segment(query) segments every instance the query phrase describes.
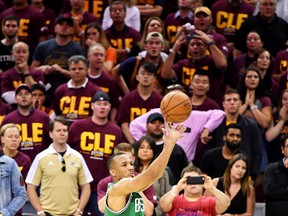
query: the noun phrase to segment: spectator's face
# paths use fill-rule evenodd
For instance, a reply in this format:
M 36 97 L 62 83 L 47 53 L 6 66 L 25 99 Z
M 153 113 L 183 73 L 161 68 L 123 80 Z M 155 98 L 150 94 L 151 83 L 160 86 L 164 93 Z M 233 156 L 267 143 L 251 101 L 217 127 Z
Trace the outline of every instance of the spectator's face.
M 112 5 L 112 6 L 110 10 L 110 16 L 113 21 L 113 23 L 124 23 L 125 18 L 126 14 L 126 13 L 122 4 L 116 4 Z
M 224 97 L 223 105 L 225 113 L 230 114 L 237 114 L 239 111 L 240 107 L 242 104 L 241 100 L 239 95 L 235 93 L 231 93 L 233 94 L 226 94 Z
M 270 53 L 267 51 L 263 51 L 265 52 L 262 52 L 259 56 L 257 60 L 257 67 L 261 70 L 267 70 L 269 68 L 270 64 Z
M 282 155 L 283 154 L 285 158 L 288 158 L 288 140 L 287 138 L 283 147 L 281 147 L 282 151 Z
M 87 32 L 87 39 L 90 39 L 96 42 L 99 42 L 100 36 L 100 34 L 98 30 L 92 27 L 88 29 Z
M 30 2 L 34 5 L 38 6 L 39 5 L 43 5 L 43 0 L 33 0 Z
M 233 150 L 237 149 L 239 146 L 241 142 L 241 131 L 239 129 L 235 128 L 229 128 L 227 133 L 228 134 L 224 136 L 224 142 L 225 142 L 227 147 Z
M 12 128 L 7 128 L 4 134 L 1 138 L 2 144 L 3 144 L 5 149 L 7 149 L 11 151 L 16 151 L 18 148 L 21 140 L 20 138 L 20 134 L 19 129 L 15 127 L 10 127 Z
M 139 149 L 138 150 L 138 155 L 139 159 L 143 162 L 148 162 L 148 163 L 152 162 L 153 156 L 154 154 L 152 149 L 149 143 L 148 143 L 144 140 L 140 145 Z
M 148 135 L 157 140 L 158 139 L 160 139 L 163 135 L 163 134 L 162 128 L 164 128 L 164 122 L 160 120 L 156 119 L 156 120 L 149 122 L 146 127 L 147 129 L 147 135 Z
M 140 85 L 144 86 L 142 87 L 147 87 L 152 86 L 153 82 L 154 82 L 155 76 L 153 73 L 148 72 L 142 67 L 140 67 L 139 70 L 138 75 L 137 73 L 136 78 Z
M 45 95 L 41 90 L 37 89 L 32 92 L 33 107 L 37 109 L 42 107 L 44 103 L 45 99 Z
M 82 0 L 70 0 L 71 5 L 72 9 L 74 9 L 78 10 L 83 8 L 84 6 L 84 1 Z
M 268 19 L 268 20 L 274 17 L 276 9 L 276 0 L 260 0 L 259 3 L 259 7 L 260 17 L 261 15 L 264 19 Z
M 178 8 L 182 8 L 186 9 L 187 8 L 191 8 L 192 4 L 192 0 L 178 0 Z
M 200 195 L 201 195 L 203 190 L 203 186 L 198 184 L 199 185 L 187 185 L 185 189 L 184 190 L 184 194 L 189 197 L 189 196 Z M 184 173 L 183 177 L 194 176 L 198 176 L 200 175 L 196 172 L 191 171 L 193 172 L 188 172 Z
M 51 131 L 49 132 L 50 136 L 53 141 L 53 143 L 60 145 L 63 145 L 67 143 L 68 135 L 68 126 L 56 121 L 54 124 L 54 127 L 52 133 Z
M 285 106 L 287 110 L 288 108 L 288 92 L 285 92 L 282 97 L 282 106 Z
M 93 103 L 92 104 L 91 108 L 93 111 L 93 116 L 98 119 L 107 119 L 111 108 L 111 104 L 107 101 L 97 101 Z
M 27 62 L 29 57 L 29 50 L 27 45 L 22 43 L 18 43 L 17 45 L 14 45 L 13 49 L 12 54 L 15 60 L 16 64 L 19 63 L 23 62 Z
M 74 27 L 69 25 L 68 23 L 69 22 L 63 21 L 58 24 L 56 24 L 55 29 L 55 33 L 60 36 L 63 37 L 70 37 L 72 35 L 74 31 Z
M 17 95 L 16 95 L 15 99 L 18 106 L 22 108 L 29 108 L 32 104 L 32 96 L 31 92 L 30 92 L 26 89 L 21 89 Z
M 18 21 L 11 20 L 7 20 L 4 25 L 3 28 L 3 34 L 7 36 L 7 37 L 11 39 L 15 37 L 18 33 L 19 28 L 17 22 Z
M 189 43 L 188 52 L 191 56 L 192 59 L 196 60 L 200 60 L 204 58 L 205 57 L 206 47 L 205 43 L 201 40 L 196 38 L 193 38 Z
M 83 61 L 79 61 L 77 62 L 73 62 L 69 65 L 69 69 L 71 77 L 71 78 L 75 84 L 81 84 L 85 81 L 87 74 L 87 68 L 84 62 Z
M 250 70 L 252 71 L 248 71 L 245 78 L 245 84 L 247 88 L 247 89 L 254 90 L 258 87 L 260 79 L 260 78 L 257 72 Z
M 241 160 L 237 160 L 233 165 L 231 168 L 230 173 L 231 178 L 233 178 L 237 180 L 241 180 L 244 176 L 247 170 L 247 165 L 245 161 Z
M 197 29 L 205 32 L 211 27 L 212 19 L 210 16 L 202 12 L 197 13 L 194 17 L 194 24 L 196 28 Z
M 154 58 L 159 56 L 161 51 L 162 51 L 163 47 L 163 45 L 160 39 L 156 37 L 153 37 L 151 38 L 147 41 L 146 42 L 144 46 L 145 50 L 146 50 L 148 55 L 153 58 L 154 56 Z
M 88 55 L 89 65 L 92 68 L 96 68 L 94 69 L 98 70 L 102 69 L 105 58 L 105 51 L 103 47 L 96 46 L 98 47 L 92 47 Z
M 258 33 L 254 32 L 252 32 L 247 35 L 246 45 L 248 49 L 249 50 L 253 52 L 255 52 L 255 51 L 263 46 L 263 44 L 260 37 Z
M 199 96 L 205 96 L 209 89 L 209 77 L 204 75 L 195 75 L 191 83 L 191 87 L 193 91 L 193 95 Z
M 147 29 L 147 34 L 151 32 L 157 32 L 162 34 L 162 27 L 161 23 L 157 20 L 151 20 L 151 21 L 148 26 Z

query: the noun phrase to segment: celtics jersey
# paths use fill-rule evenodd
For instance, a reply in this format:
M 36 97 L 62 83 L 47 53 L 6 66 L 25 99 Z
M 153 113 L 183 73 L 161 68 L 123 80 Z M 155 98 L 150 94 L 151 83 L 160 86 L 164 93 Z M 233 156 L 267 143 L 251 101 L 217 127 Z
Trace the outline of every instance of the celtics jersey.
M 143 200 L 141 196 L 138 192 L 133 192 L 130 196 L 128 201 L 127 202 L 125 207 L 119 211 L 116 212 L 110 209 L 107 205 L 107 199 L 106 201 L 105 212 L 105 216 L 144 216 L 144 204 Z M 106 195 L 108 196 L 107 193 Z

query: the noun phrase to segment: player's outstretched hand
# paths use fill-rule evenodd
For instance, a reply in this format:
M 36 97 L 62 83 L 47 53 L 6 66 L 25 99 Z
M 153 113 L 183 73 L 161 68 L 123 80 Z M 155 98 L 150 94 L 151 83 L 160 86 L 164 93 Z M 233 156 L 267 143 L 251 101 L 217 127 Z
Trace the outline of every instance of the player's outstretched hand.
M 186 128 L 183 124 L 178 124 L 175 126 L 170 122 L 166 122 L 165 124 L 165 128 L 162 129 L 164 134 L 163 137 L 164 145 L 167 146 L 173 145 L 174 146 L 179 139 L 183 136 L 183 132 L 187 129 Z

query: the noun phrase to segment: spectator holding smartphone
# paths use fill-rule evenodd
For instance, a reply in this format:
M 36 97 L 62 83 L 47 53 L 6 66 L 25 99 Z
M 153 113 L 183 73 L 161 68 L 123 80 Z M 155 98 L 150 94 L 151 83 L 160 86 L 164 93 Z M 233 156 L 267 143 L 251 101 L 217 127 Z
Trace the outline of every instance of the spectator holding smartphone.
M 215 216 L 222 213 L 228 208 L 230 204 L 230 200 L 228 196 L 219 190 L 214 186 L 212 181 L 210 177 L 202 174 L 200 169 L 192 165 L 189 165 L 185 168 L 184 168 L 181 174 L 181 178 L 178 183 L 178 184 L 173 186 L 171 190 L 161 197 L 159 204 L 162 210 L 167 213 L 167 216 L 182 214 L 191 214 L 196 215 L 200 214 L 204 216 Z M 203 176 L 204 180 L 203 185 L 198 183 L 192 180 L 200 177 L 198 176 Z M 210 192 L 214 196 L 208 197 L 202 195 L 203 189 Z M 185 190 L 183 194 L 179 195 L 179 191 Z M 188 178 L 193 181 L 187 181 Z M 188 184 L 189 182 L 194 184 Z

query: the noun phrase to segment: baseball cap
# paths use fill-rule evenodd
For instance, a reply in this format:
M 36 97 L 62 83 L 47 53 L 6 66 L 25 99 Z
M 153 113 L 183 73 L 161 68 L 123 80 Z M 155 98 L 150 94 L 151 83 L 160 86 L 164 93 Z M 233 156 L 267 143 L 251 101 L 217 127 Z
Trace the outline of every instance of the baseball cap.
M 20 84 L 15 91 L 16 95 L 20 92 L 21 89 L 25 89 L 29 92 L 32 93 L 31 89 L 28 85 L 24 84 Z
M 200 6 L 201 7 L 197 7 L 195 10 L 194 14 L 197 15 L 197 13 L 201 13 L 200 12 L 204 13 L 209 16 L 211 16 L 211 12 L 209 8 L 208 7 Z
M 102 91 L 97 91 L 94 95 L 92 101 L 93 103 L 97 101 L 106 101 L 110 102 L 110 98 L 108 94 Z
M 147 119 L 147 124 L 153 121 L 158 120 L 159 120 L 164 123 L 164 119 L 162 115 L 159 113 L 153 113 L 149 115 Z
M 46 90 L 44 85 L 40 83 L 37 83 L 31 86 L 31 92 L 35 91 L 36 90 L 40 90 L 45 96 L 46 94 Z
M 73 18 L 69 16 L 64 14 L 65 15 L 61 15 L 57 17 L 56 22 L 58 24 L 59 24 L 64 21 L 66 21 L 70 26 L 74 26 L 74 22 Z
M 146 38 L 145 42 L 146 40 L 146 42 L 152 38 L 159 38 L 162 43 L 164 44 L 164 39 L 161 33 L 157 32 L 151 32 L 147 34 Z

